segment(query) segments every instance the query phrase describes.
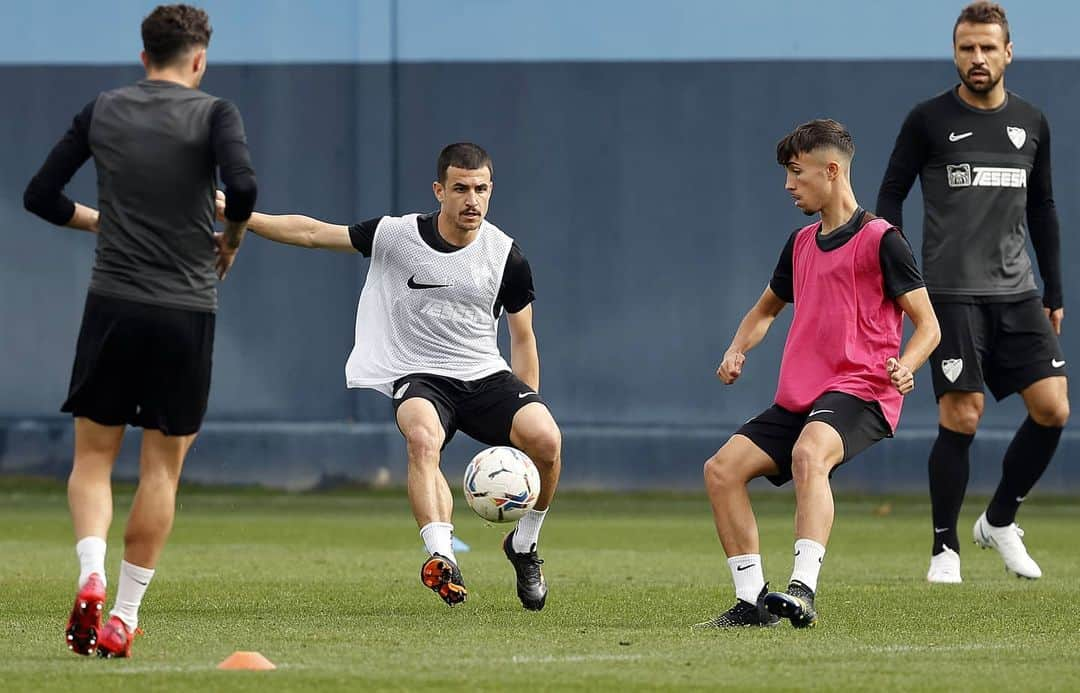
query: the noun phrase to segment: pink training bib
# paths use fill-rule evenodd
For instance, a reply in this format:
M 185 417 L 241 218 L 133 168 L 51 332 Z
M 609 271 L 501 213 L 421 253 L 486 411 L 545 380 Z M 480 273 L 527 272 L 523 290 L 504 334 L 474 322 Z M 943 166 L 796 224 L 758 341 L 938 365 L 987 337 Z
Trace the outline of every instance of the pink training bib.
M 807 412 L 815 400 L 828 391 L 843 392 L 865 400 L 878 402 L 889 425 L 895 431 L 900 415 L 903 397 L 892 384 L 886 369 L 887 359 L 898 356 L 902 337 L 903 313 L 895 301 L 886 295 L 879 254 L 882 237 L 892 226 L 884 219 L 872 218 L 842 247 L 827 251 L 821 250 L 815 241 L 821 222 L 804 227 L 797 233 L 793 250 L 793 279 L 794 317 L 785 344 L 775 403 L 793 412 Z

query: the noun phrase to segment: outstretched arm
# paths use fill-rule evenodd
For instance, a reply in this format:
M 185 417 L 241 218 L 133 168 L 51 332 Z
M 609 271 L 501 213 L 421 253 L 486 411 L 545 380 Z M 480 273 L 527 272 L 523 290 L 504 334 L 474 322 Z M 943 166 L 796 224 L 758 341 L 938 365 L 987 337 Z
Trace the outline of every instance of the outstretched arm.
M 746 353 L 761 342 L 775 318 L 786 307 L 786 302 L 777 295 L 768 285 L 758 300 L 742 320 L 717 370 L 717 376 L 726 384 L 732 384 L 740 376 Z
M 511 363 L 514 374 L 535 391 L 539 393 L 539 358 L 536 340 L 532 322 L 532 304 L 515 313 L 507 313 L 507 319 L 511 340 Z
M 895 299 L 897 303 L 914 324 L 915 329 L 899 357 L 887 359 L 886 367 L 894 385 L 904 396 L 914 389 L 913 373 L 924 364 L 940 341 L 940 328 L 926 288 L 919 288 L 899 296 Z
M 302 215 L 272 215 L 253 212 L 247 222 L 247 227 L 257 235 L 278 242 L 308 248 L 319 248 L 345 252 L 358 252 L 351 241 L 348 226 L 332 224 Z M 224 219 L 225 194 L 218 190 L 217 197 L 218 219 Z

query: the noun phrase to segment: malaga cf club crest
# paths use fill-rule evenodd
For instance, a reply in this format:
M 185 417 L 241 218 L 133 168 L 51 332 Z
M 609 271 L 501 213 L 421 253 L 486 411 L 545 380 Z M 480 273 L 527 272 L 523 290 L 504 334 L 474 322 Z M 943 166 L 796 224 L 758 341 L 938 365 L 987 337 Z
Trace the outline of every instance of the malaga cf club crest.
M 1017 149 L 1021 149 L 1026 141 L 1026 131 L 1022 128 L 1010 126 L 1006 126 L 1006 130 L 1008 138 Z
M 951 382 L 955 382 L 959 376 L 963 369 L 963 360 L 958 358 L 953 359 L 946 359 L 941 362 L 942 371 L 946 378 Z

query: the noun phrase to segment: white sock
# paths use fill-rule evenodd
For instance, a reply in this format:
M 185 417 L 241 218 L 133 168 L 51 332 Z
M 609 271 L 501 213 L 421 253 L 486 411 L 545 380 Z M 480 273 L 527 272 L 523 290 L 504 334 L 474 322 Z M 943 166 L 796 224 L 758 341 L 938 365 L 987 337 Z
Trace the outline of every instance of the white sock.
M 105 567 L 106 541 L 103 537 L 87 536 L 78 541 L 75 548 L 80 566 L 80 572 L 78 583 L 80 589 L 84 586 L 91 573 L 98 573 L 104 585 L 106 581 Z
M 457 563 L 453 548 L 453 524 L 444 522 L 431 522 L 421 528 L 420 534 L 429 554 L 437 553 L 447 558 L 456 564 Z
M 154 570 L 137 566 L 122 560 L 115 605 L 109 615 L 119 617 L 132 632 L 138 627 L 138 610 L 145 592 L 155 572 Z
M 761 558 L 759 554 L 745 554 L 728 558 L 728 563 L 735 586 L 737 598 L 754 605 L 765 584 Z
M 820 544 L 810 539 L 798 539 L 794 546 L 795 551 L 794 566 L 791 577 L 792 581 L 797 580 L 805 585 L 812 591 L 816 592 L 817 582 L 826 548 Z
M 542 511 L 530 510 L 518 520 L 512 541 L 512 549 L 518 553 L 528 553 L 534 551 L 538 542 L 538 537 L 548 509 Z

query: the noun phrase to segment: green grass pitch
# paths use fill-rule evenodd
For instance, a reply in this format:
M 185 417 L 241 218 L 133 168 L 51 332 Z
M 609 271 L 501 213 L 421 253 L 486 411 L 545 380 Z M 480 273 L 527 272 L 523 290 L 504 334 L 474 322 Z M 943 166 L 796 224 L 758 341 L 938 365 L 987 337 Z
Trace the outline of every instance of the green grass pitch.
M 516 599 L 511 568 L 499 550 L 503 527 L 487 526 L 458 501 L 457 534 L 474 549 L 459 556 L 470 593 L 469 602 L 451 610 L 417 581 L 424 553 L 403 492 L 309 495 L 182 489 L 175 531 L 140 613 L 146 635 L 136 640 L 133 659 L 124 661 L 77 657 L 66 651 L 61 633 L 74 592 L 77 570 L 63 488 L 6 482 L 0 485 L 0 630 L 7 644 L 0 662 L 0 688 L 6 691 L 71 690 L 313 691 L 400 690 L 835 690 L 896 691 L 1080 690 L 1080 621 L 1076 607 L 1080 581 L 1080 505 L 1061 499 L 1033 499 L 1021 512 L 1028 545 L 1046 577 L 1032 583 L 1007 576 L 996 553 L 963 545 L 963 586 L 931 586 L 926 583 L 930 520 L 924 499 L 891 499 L 891 513 L 875 513 L 883 499 L 841 498 L 819 588 L 817 628 L 798 632 L 786 624 L 769 630 L 693 632 L 688 627 L 727 608 L 733 600 L 730 578 L 704 496 L 562 494 L 545 524 L 541 548 L 551 592 L 544 612 L 525 612 Z M 791 494 L 757 493 L 756 500 L 767 579 L 783 586 L 791 570 Z M 279 666 L 273 672 L 221 672 L 214 666 L 234 650 L 258 650 Z M 121 527 L 131 489 L 118 493 L 116 530 L 110 538 L 109 577 L 115 582 L 121 551 Z M 969 499 L 961 519 L 965 540 L 981 504 Z

